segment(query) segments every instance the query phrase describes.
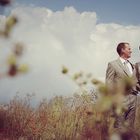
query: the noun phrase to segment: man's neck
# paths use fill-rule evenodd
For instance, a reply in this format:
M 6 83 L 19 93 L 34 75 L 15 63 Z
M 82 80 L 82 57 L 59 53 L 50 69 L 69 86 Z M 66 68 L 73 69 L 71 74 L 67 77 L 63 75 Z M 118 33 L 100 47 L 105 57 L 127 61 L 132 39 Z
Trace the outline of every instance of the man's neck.
M 129 59 L 123 56 L 120 56 L 122 59 L 126 60 Z

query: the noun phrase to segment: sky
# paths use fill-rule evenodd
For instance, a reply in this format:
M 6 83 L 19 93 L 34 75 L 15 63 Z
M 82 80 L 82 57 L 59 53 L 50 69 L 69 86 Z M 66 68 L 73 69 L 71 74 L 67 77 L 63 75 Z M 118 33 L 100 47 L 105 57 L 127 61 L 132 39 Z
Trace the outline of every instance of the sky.
M 76 10 L 80 12 L 87 11 L 93 11 L 97 13 L 97 15 L 99 22 L 105 22 L 103 23 L 113 22 L 123 24 L 131 24 L 139 25 L 140 21 L 140 18 L 137 16 L 140 11 L 139 4 L 140 6 L 140 1 L 138 0 L 112 0 L 114 1 L 110 0 L 13 0 L 13 5 L 19 4 L 29 6 L 29 5 L 42 7 L 46 7 L 55 11 L 63 10 L 65 6 L 66 7 L 73 6 Z
M 104 81 L 106 69 L 108 62 L 117 58 L 116 47 L 119 42 L 129 42 L 133 51 L 131 61 L 134 63 L 140 60 L 138 47 L 140 44 L 139 35 L 140 37 L 140 20 L 139 16 L 140 10 L 139 6 L 140 4 L 139 0 L 117 0 L 115 1 L 109 0 L 47 0 L 13 0 L 13 3 L 9 6 L 5 8 L 0 7 L 0 28 L 8 16 L 15 15 L 19 20 L 19 22 L 12 32 L 11 38 L 7 41 L 0 39 L 1 44 L 2 46 L 7 45 L 7 48 L 1 48 L 0 55 L 1 60 L 0 61 L 1 67 L 3 67 L 3 60 L 8 55 L 10 47 L 13 42 L 22 42 L 26 46 L 24 55 L 22 57 L 21 62 L 27 63 L 30 69 L 28 73 L 24 75 L 19 75 L 14 78 L 4 78 L 0 80 L 0 101 L 3 102 L 7 101 L 18 93 L 21 96 L 34 93 L 35 95 L 35 100 L 37 101 L 43 98 L 50 98 L 57 95 L 71 96 L 78 88 L 76 84 L 67 76 L 63 75 L 61 71 L 63 65 L 69 68 L 70 74 L 81 71 L 85 73 L 92 73 L 93 77 Z

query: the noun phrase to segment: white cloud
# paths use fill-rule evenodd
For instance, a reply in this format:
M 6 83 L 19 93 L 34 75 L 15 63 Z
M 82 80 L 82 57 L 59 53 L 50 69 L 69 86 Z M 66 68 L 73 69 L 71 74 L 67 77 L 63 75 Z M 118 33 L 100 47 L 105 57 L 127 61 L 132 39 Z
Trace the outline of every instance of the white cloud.
M 1 87 L 1 96 L 8 98 L 13 96 L 18 90 L 22 94 L 30 93 L 35 92 L 38 98 L 47 97 L 52 97 L 52 95 L 63 95 L 72 94 L 76 88 L 74 83 L 67 77 L 61 74 L 61 66 L 64 65 L 68 66 L 72 72 L 76 72 L 81 70 L 93 73 L 94 77 L 99 78 L 105 76 L 105 71 L 107 66 L 107 62 L 112 60 L 117 57 L 117 53 L 115 52 L 117 44 L 123 41 L 130 42 L 134 51 L 133 56 L 133 62 L 138 61 L 138 52 L 136 52 L 136 48 L 139 43 L 140 30 L 140 26 L 126 26 L 120 25 L 113 23 L 104 24 L 100 23 L 97 24 L 97 17 L 95 12 L 85 12 L 79 13 L 75 8 L 71 7 L 67 7 L 62 11 L 58 11 L 54 12 L 51 10 L 46 8 L 32 7 L 20 7 L 20 6 L 13 9 L 11 13 L 12 15 L 16 15 L 19 19 L 19 23 L 14 30 L 12 36 L 12 41 L 20 41 L 27 45 L 26 52 L 24 56 L 24 62 L 27 62 L 31 68 L 30 72 L 26 75 L 18 77 L 14 79 L 7 79 L 1 80 L 0 89 Z

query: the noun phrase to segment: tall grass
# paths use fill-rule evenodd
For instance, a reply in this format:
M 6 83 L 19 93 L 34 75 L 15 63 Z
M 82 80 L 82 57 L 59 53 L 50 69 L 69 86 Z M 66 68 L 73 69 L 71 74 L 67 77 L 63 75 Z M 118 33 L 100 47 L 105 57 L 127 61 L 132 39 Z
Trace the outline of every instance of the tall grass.
M 24 98 L 19 97 L 18 95 L 13 98 L 9 103 L 0 105 L 0 139 L 3 140 L 65 140 L 139 140 L 140 138 L 139 134 L 140 130 L 140 116 L 139 99 L 138 97 L 137 108 L 135 126 L 133 129 L 126 125 L 123 130 L 120 134 L 116 133 L 113 126 L 115 121 L 116 115 L 120 115 L 125 109 L 122 102 L 125 97 L 126 91 L 133 85 L 133 81 L 129 79 L 125 79 L 118 85 L 111 87 L 107 87 L 103 82 L 93 79 L 91 81 L 96 87 L 96 91 L 89 93 L 82 87 L 88 83 L 84 78 L 83 80 L 83 74 L 79 73 L 81 74 L 76 74 L 73 78 L 76 84 L 78 85 L 80 90 L 71 97 L 60 96 L 56 96 L 50 100 L 42 100 L 38 106 L 34 108 L 31 105 L 32 96 L 28 95 Z M 118 135 L 118 139 L 112 138 L 113 134 Z M 63 71 L 64 75 L 68 73 L 66 67 Z M 88 74 L 88 80 L 91 78 Z
M 90 81 L 95 85 L 97 90 L 90 93 L 86 91 L 83 87 L 87 82 L 85 80 L 82 80 L 82 74 L 78 74 L 73 78 L 79 87 L 80 90 L 71 97 L 60 96 L 56 96 L 50 100 L 42 100 L 39 105 L 35 108 L 31 106 L 32 96 L 28 95 L 24 98 L 19 97 L 18 95 L 13 98 L 9 103 L 0 105 L 0 139 L 3 140 L 65 140 L 139 140 L 140 124 L 140 114 L 139 101 L 138 101 L 135 125 L 135 128 L 128 127 L 126 126 L 123 131 L 118 135 L 115 131 L 113 126 L 115 120 L 115 116 L 120 114 L 125 108 L 123 107 L 121 103 L 124 97 L 125 90 L 134 85 L 132 81 L 128 79 L 124 79 L 123 83 L 119 85 L 110 88 L 100 81 L 93 79 Z M 117 134 L 119 139 L 112 138 L 113 134 Z M 67 69 L 62 70 L 65 74 L 68 72 Z M 80 80 L 77 79 L 80 77 Z M 88 79 L 89 81 L 89 74 Z
M 22 138 L 26 139 L 43 140 L 48 139 L 46 140 L 58 139 L 60 140 L 67 139 L 71 140 L 76 139 L 78 140 L 87 138 L 90 139 L 96 138 L 97 139 L 101 139 L 100 131 L 99 131 L 101 126 L 100 122 L 96 122 L 96 118 L 99 117 L 100 114 L 97 113 L 94 108 L 94 104 L 89 100 L 87 100 L 85 95 L 80 95 L 76 95 L 68 98 L 69 97 L 55 97 L 51 100 L 49 101 L 43 100 L 37 108 L 32 108 L 30 104 L 30 96 L 25 97 L 27 98 L 22 99 L 17 96 L 12 100 L 11 100 L 9 104 L 4 105 L 1 105 L 0 111 L 1 135 L 4 139 L 4 137 L 8 137 L 11 139 L 17 139 Z
M 51 99 L 50 101 L 44 100 L 41 101 L 38 107 L 34 108 L 30 105 L 31 96 L 27 96 L 23 99 L 17 96 L 11 100 L 9 104 L 1 105 L 0 110 L 0 133 L 1 139 L 18 140 L 22 139 L 23 140 L 109 140 L 113 127 L 114 118 L 110 116 L 110 111 L 100 111 L 99 105 L 98 108 L 93 100 L 92 96 L 91 96 L 84 93 L 80 95 L 76 94 L 71 97 L 67 97 L 57 96 Z M 137 125 L 137 130 L 139 130 L 139 125 Z M 140 124 L 138 121 L 137 124 Z M 132 134 L 132 130 L 131 133 L 128 134 Z

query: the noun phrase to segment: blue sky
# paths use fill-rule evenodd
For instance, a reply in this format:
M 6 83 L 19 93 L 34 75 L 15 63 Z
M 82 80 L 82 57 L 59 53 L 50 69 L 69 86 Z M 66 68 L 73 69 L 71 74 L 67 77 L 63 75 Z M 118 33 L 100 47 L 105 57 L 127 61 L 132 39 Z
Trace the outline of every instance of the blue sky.
M 63 10 L 65 6 L 72 6 L 77 10 L 81 12 L 86 11 L 94 11 L 97 13 L 98 17 L 98 22 L 102 22 L 107 23 L 113 22 L 126 25 L 132 24 L 135 25 L 139 25 L 140 23 L 139 12 L 140 14 L 140 0 L 15 0 L 14 4 L 13 5 L 16 3 L 24 5 L 32 5 L 36 6 L 45 7 L 49 8 L 55 11 L 59 10 Z

